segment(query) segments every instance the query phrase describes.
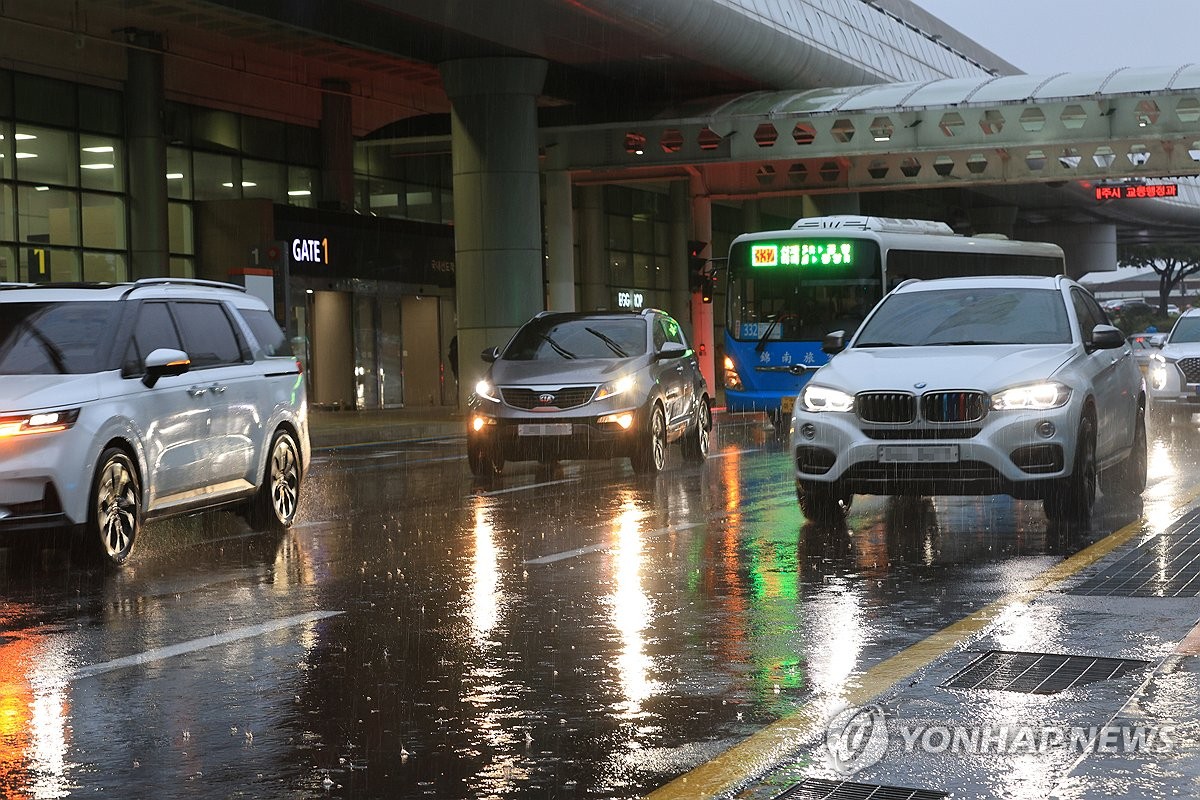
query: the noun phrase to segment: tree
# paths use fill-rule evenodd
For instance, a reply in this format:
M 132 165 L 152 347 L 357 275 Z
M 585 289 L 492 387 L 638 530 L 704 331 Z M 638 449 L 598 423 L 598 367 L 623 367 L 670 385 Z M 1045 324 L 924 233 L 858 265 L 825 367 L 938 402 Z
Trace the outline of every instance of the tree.
M 1170 295 L 1184 278 L 1200 272 L 1200 244 L 1169 243 L 1167 244 L 1138 244 L 1122 245 L 1118 250 L 1118 262 L 1121 267 L 1151 268 L 1159 277 L 1159 314 L 1165 314 Z

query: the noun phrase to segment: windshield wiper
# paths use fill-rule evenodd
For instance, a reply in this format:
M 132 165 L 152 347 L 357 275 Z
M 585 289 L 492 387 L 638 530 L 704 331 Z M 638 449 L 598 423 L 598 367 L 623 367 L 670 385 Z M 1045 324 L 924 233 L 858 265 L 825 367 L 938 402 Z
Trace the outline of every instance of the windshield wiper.
M 767 340 L 783 317 L 788 315 L 781 311 L 773 317 L 765 332 L 761 336 L 758 341 L 755 348 L 756 352 L 762 353 L 765 349 Z
M 858 342 L 854 344 L 855 348 L 866 347 L 905 347 L 914 346 L 907 343 L 897 342 L 884 342 Z
M 627 359 L 628 355 L 625 350 L 618 345 L 613 339 L 601 332 L 590 327 L 585 327 L 586 331 L 599 338 L 618 356 Z
M 59 372 L 64 374 L 68 372 L 64 355 L 61 349 L 43 333 L 35 327 L 32 323 L 26 322 L 25 327 L 44 348 L 55 366 Z
M 984 340 L 956 340 L 954 341 L 947 341 L 929 342 L 928 345 L 955 346 L 984 345 L 994 345 L 1011 344 L 1011 342 L 1007 342 Z
M 546 334 L 538 333 L 538 336 L 550 345 L 553 350 L 562 357 L 566 359 L 574 359 L 578 357 L 575 354 L 567 350 L 560 345 L 552 338 Z

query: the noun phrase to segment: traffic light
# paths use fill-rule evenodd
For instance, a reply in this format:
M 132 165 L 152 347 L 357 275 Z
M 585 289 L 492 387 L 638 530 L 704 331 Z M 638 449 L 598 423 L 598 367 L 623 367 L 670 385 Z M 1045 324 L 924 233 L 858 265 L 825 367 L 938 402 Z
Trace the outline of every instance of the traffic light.
M 715 289 L 715 276 L 711 274 L 707 274 L 702 277 L 702 284 L 700 289 L 701 293 L 701 298 L 703 303 L 713 303 L 713 293 Z
M 688 265 L 689 289 L 693 292 L 703 292 L 707 281 L 707 268 L 708 259 L 702 254 L 708 242 L 691 240 L 687 243 L 688 251 Z

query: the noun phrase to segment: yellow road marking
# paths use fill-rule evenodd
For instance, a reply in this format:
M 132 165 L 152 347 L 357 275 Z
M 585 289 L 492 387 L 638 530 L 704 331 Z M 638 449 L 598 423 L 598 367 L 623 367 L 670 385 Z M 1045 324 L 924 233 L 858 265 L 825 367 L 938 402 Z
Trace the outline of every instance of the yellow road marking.
M 842 697 L 848 707 L 862 706 L 978 633 L 1013 604 L 1026 603 L 1054 584 L 1066 579 L 1103 558 L 1141 533 L 1146 520 L 1141 517 L 1030 579 L 1027 587 L 998 600 L 901 651 L 869 669 L 848 686 Z M 647 795 L 647 800 L 702 800 L 730 792 L 774 767 L 812 740 L 826 722 L 817 703 L 810 701 L 789 715 L 769 725 L 707 762 L 675 779 Z M 1176 516 L 1200 497 L 1200 487 L 1194 487 L 1172 513 Z

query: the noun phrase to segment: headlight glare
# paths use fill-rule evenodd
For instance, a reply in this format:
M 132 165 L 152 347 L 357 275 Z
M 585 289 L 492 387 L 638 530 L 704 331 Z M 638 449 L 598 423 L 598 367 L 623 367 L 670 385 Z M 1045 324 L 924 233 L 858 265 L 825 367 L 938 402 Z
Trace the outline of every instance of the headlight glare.
M 635 378 L 631 375 L 627 375 L 612 381 L 608 382 L 602 385 L 597 391 L 594 399 L 599 400 L 618 395 L 631 390 L 635 384 Z
M 805 410 L 815 412 L 829 411 L 846 412 L 852 410 L 854 402 L 853 396 L 839 390 L 824 386 L 814 385 L 810 383 L 801 391 L 800 399 Z
M 1066 404 L 1071 396 L 1071 388 L 1056 382 L 1044 382 L 1013 387 L 994 394 L 992 398 L 992 409 L 999 410 L 1025 409 L 1030 410 L 1046 410 L 1060 407 Z
M 476 384 L 475 391 L 477 396 L 499 404 L 500 400 L 496 387 L 486 380 L 481 380 Z

